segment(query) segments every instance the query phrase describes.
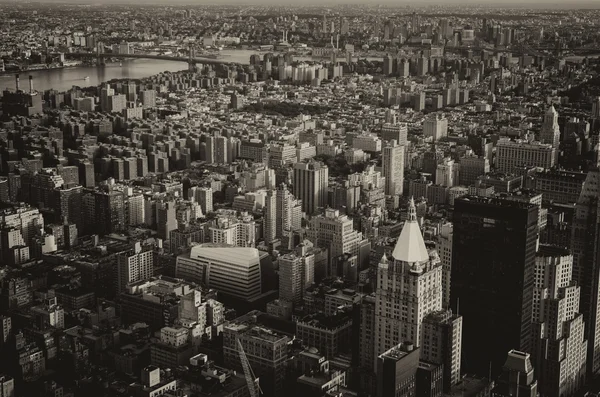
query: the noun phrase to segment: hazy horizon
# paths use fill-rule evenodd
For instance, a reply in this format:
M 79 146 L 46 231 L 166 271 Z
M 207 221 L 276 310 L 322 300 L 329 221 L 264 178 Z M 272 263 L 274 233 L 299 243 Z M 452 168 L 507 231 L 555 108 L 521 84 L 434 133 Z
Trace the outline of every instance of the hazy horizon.
M 133 0 L 38 0 L 25 2 L 21 0 L 0 0 L 0 4 L 14 3 L 25 4 L 39 4 L 100 5 L 168 5 L 179 6 L 210 5 L 217 6 L 221 5 L 258 6 L 266 5 L 271 6 L 315 6 L 319 5 L 324 7 L 342 5 L 363 5 L 370 4 L 375 5 L 420 8 L 429 6 L 445 6 L 450 5 L 481 6 L 487 8 L 549 8 L 574 9 L 589 8 L 600 9 L 600 1 L 592 1 L 588 0 L 560 2 L 541 0 L 504 0 L 502 4 L 497 4 L 497 0 L 420 0 L 417 6 L 413 1 L 403 0 L 378 0 L 374 1 L 364 0 L 308 0 L 298 4 L 298 0 L 177 0 L 145 0 L 143 4 Z

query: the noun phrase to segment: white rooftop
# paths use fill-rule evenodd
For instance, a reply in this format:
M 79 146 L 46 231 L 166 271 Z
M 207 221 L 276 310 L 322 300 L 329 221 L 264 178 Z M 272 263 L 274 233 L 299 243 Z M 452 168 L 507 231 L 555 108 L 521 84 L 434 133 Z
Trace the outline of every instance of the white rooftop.
M 409 263 L 424 262 L 429 260 L 429 254 L 424 242 L 420 227 L 417 220 L 414 201 L 411 197 L 408 210 L 408 218 L 404 225 L 393 251 L 392 255 L 395 260 L 401 261 Z
M 195 259 L 202 259 L 211 261 L 224 262 L 232 264 L 241 265 L 249 267 L 259 262 L 259 258 L 260 258 L 258 249 L 254 248 L 238 247 L 208 247 L 201 245 L 192 247 L 190 254 L 190 258 Z

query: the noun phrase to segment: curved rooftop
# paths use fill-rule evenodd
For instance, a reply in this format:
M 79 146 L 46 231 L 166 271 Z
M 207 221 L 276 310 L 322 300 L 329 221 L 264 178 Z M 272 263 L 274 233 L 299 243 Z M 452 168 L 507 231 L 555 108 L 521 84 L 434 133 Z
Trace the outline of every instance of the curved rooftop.
M 258 249 L 254 248 L 239 247 L 212 245 L 204 244 L 192 247 L 190 254 L 190 258 L 195 259 L 199 258 L 212 261 L 223 262 L 250 267 L 251 266 L 259 262 L 260 257 Z

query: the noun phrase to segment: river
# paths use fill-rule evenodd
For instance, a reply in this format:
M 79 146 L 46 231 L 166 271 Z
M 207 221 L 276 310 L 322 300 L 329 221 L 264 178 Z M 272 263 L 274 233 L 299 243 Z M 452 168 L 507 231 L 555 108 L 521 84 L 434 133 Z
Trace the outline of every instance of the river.
M 28 90 L 28 75 L 33 76 L 34 89 L 40 91 L 55 89 L 59 91 L 66 91 L 75 85 L 80 87 L 97 86 L 106 81 L 114 79 L 138 79 L 151 76 L 162 72 L 169 71 L 173 72 L 188 69 L 185 62 L 137 59 L 123 61 L 121 66 L 117 63 L 109 64 L 102 66 L 82 66 L 57 69 L 20 72 L 21 89 Z M 0 90 L 7 88 L 15 89 L 15 79 L 14 74 L 0 75 Z M 89 79 L 85 80 L 86 75 Z
M 188 65 L 184 62 L 146 59 L 123 60 L 121 67 L 117 62 L 103 66 L 82 66 L 57 69 L 20 72 L 21 88 L 28 91 L 28 75 L 33 76 L 35 90 L 42 91 L 53 89 L 60 91 L 68 91 L 73 85 L 83 87 L 96 86 L 113 79 L 138 79 L 147 77 L 167 71 L 173 72 L 187 69 Z M 251 54 L 262 54 L 253 50 L 224 49 L 220 54 L 221 60 L 242 64 L 249 64 Z M 14 74 L 0 75 L 0 90 L 15 88 Z M 311 57 L 295 57 L 299 60 L 311 60 Z M 86 81 L 85 77 L 90 77 Z

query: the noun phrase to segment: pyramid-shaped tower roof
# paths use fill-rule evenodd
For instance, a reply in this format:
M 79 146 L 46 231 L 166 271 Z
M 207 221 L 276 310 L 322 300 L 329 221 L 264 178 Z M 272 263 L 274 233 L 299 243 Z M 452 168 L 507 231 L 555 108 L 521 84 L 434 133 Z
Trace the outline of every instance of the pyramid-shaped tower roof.
M 425 245 L 423 237 L 417 220 L 415 204 L 413 198 L 410 199 L 408 210 L 408 218 L 403 227 L 392 254 L 394 260 L 410 263 L 419 263 L 429 260 L 429 254 Z

